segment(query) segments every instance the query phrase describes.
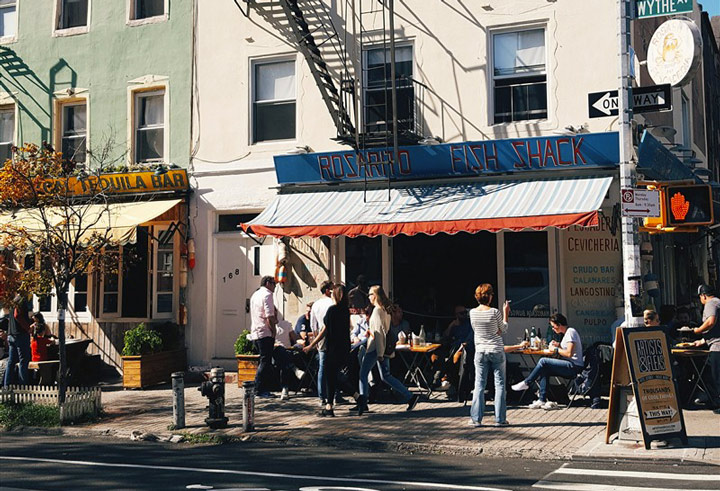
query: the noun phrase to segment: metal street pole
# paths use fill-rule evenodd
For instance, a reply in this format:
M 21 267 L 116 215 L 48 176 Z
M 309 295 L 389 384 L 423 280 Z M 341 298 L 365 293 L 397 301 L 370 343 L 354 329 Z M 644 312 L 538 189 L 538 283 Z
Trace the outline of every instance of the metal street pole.
M 635 162 L 632 161 L 632 110 L 630 106 L 631 94 L 632 89 L 630 83 L 630 55 L 629 50 L 630 44 L 631 0 L 618 0 L 619 10 L 619 33 L 620 73 L 621 83 L 618 95 L 619 123 L 620 189 L 634 189 L 636 182 Z M 641 272 L 639 248 L 638 225 L 633 217 L 622 216 L 621 224 L 623 267 L 623 278 L 626 327 L 642 327 L 641 280 Z

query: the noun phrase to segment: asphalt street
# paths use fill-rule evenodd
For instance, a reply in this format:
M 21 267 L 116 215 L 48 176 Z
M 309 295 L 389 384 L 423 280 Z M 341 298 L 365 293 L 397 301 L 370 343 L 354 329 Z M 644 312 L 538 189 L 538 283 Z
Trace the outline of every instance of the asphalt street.
M 622 490 L 637 489 L 720 489 L 720 468 L 711 466 L 600 462 L 592 463 L 465 457 L 358 452 L 317 447 L 298 447 L 251 443 L 216 445 L 173 444 L 153 442 L 127 442 L 104 438 L 93 439 L 56 436 L 4 433 L 0 435 L 0 489 L 46 490 L 89 489 L 207 489 L 328 491 L 443 490 L 507 490 L 540 489 Z

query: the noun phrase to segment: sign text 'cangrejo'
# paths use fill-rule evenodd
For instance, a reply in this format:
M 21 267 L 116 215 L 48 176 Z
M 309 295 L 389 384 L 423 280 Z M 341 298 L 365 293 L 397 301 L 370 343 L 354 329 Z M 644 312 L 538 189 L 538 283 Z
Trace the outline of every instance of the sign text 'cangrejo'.
M 143 172 L 102 174 L 95 176 L 89 176 L 85 178 L 71 177 L 67 179 L 52 179 L 40 181 L 37 191 L 42 194 L 59 193 L 65 193 L 72 196 L 86 196 L 101 193 L 116 194 L 152 193 L 166 191 L 186 191 L 189 187 L 186 169 L 172 169 L 163 174 L 157 175 L 153 172 Z

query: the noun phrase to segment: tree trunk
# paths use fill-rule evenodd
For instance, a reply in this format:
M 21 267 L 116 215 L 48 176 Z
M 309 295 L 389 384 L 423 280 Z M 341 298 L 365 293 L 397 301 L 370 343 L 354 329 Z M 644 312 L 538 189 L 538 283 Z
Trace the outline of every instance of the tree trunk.
M 63 406 L 65 401 L 67 381 L 66 379 L 67 371 L 66 343 L 65 320 L 68 298 L 67 287 L 58 290 L 58 328 L 59 350 L 59 360 L 60 364 L 59 368 L 58 391 L 58 401 L 60 408 L 62 423 Z

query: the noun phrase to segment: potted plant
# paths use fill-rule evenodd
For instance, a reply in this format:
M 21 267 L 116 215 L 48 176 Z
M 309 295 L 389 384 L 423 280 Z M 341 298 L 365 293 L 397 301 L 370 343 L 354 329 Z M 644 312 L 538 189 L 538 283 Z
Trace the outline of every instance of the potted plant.
M 139 325 L 125 333 L 122 353 L 123 369 L 123 386 L 127 388 L 141 388 L 160 383 L 170 381 L 173 372 L 185 370 L 185 350 L 168 342 L 168 336 L 162 336 L 158 330 L 149 328 L 143 323 Z M 166 334 L 170 330 L 168 326 L 163 326 L 162 332 Z
M 234 345 L 237 361 L 238 387 L 241 387 L 243 381 L 254 381 L 259 361 L 259 354 L 256 354 L 253 342 L 248 338 L 250 331 L 244 329 L 238 337 Z

